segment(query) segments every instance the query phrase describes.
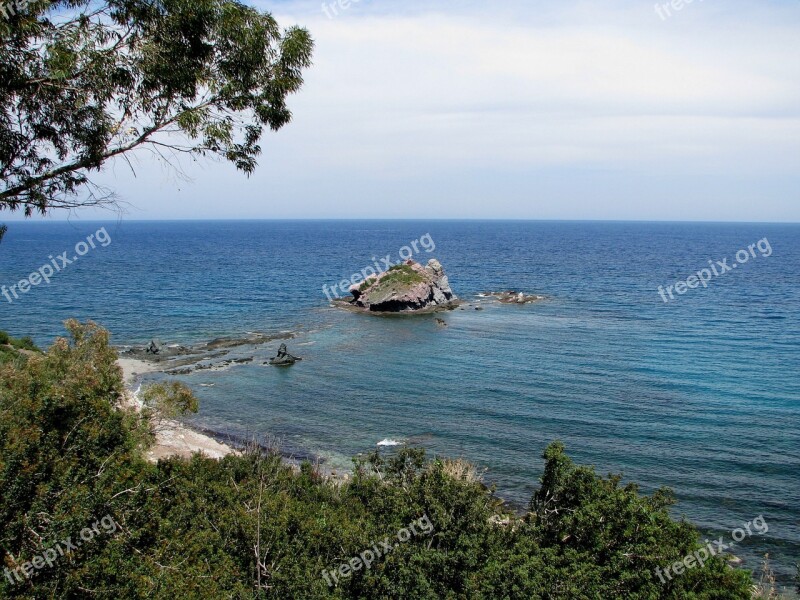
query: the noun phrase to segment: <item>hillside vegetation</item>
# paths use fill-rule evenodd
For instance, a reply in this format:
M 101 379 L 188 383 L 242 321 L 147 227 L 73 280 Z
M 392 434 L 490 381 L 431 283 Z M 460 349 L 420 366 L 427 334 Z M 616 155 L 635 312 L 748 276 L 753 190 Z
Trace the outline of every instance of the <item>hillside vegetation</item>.
M 0 598 L 257 598 L 538 599 L 613 598 L 750 599 L 751 575 L 729 567 L 718 556 L 662 584 L 654 570 L 675 563 L 699 548 L 697 531 L 691 524 L 672 520 L 667 512 L 674 499 L 666 489 L 648 497 L 616 478 L 600 478 L 589 468 L 574 465 L 558 442 L 544 451 L 545 471 L 526 518 L 504 514 L 501 503 L 462 461 L 427 460 L 422 450 L 405 449 L 388 458 L 376 454 L 357 461 L 350 482 L 331 482 L 306 463 L 299 471 L 284 464 L 277 455 L 257 449 L 218 461 L 196 456 L 190 460 L 171 459 L 150 465 L 142 456 L 149 441 L 147 418 L 118 408 L 124 384 L 106 331 L 96 325 L 67 322 L 70 339 L 58 339 L 49 350 L 0 364 L 0 556 L 5 570 L 0 578 Z

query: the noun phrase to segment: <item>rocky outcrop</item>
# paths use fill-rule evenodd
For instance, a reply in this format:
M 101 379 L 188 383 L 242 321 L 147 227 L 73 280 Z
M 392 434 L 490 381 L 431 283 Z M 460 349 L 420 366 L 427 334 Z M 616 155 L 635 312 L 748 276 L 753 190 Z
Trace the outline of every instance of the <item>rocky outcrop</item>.
M 298 361 L 302 360 L 302 358 L 294 356 L 288 353 L 287 348 L 285 344 L 281 344 L 277 356 L 271 359 L 267 364 L 274 366 L 292 366 Z
M 503 292 L 492 292 L 483 296 L 494 298 L 503 304 L 529 304 L 539 302 L 545 299 L 543 296 L 532 294 L 526 294 L 521 292 L 511 291 L 507 291 Z
M 412 260 L 395 266 L 379 275 L 370 276 L 365 282 L 349 289 L 353 296 L 351 301 L 341 303 L 349 307 L 373 313 L 405 313 L 428 312 L 453 308 L 458 305 L 458 300 L 451 288 L 441 264 L 432 258 L 425 267 Z
M 171 363 L 168 367 L 178 367 L 221 356 L 232 350 L 245 346 L 257 346 L 277 340 L 292 339 L 296 334 L 288 332 L 282 332 L 277 334 L 252 333 L 236 338 L 218 338 L 211 341 L 197 344 L 188 347 L 176 344 L 165 345 L 157 339 L 152 340 L 148 346 L 128 348 L 120 351 L 121 356 L 153 363 Z

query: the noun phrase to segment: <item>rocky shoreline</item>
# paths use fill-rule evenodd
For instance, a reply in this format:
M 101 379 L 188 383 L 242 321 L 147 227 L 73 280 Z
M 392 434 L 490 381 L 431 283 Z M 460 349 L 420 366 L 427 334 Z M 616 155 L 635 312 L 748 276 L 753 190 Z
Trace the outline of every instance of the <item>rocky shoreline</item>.
M 297 336 L 292 332 L 282 332 L 274 334 L 251 333 L 238 337 L 227 337 L 187 346 L 175 344 L 169 345 L 153 339 L 148 345 L 123 349 L 119 353 L 118 363 L 123 373 L 123 379 L 126 389 L 121 403 L 125 407 L 140 411 L 141 403 L 138 397 L 139 388 L 138 384 L 142 376 L 152 373 L 163 373 L 167 375 L 185 375 L 204 370 L 222 370 L 231 366 L 253 363 L 256 356 L 236 356 L 235 351 L 247 348 L 255 349 L 260 346 L 279 340 L 288 340 Z M 209 457 L 218 459 L 241 450 L 251 443 L 233 436 L 192 427 L 182 422 L 167 420 L 159 425 L 154 445 L 147 454 L 149 460 L 155 461 L 172 456 L 188 458 L 193 454 L 199 452 Z
M 240 364 L 254 363 L 255 355 L 245 356 L 230 356 L 233 351 L 248 347 L 257 347 L 276 341 L 290 340 L 296 337 L 296 333 L 287 331 L 273 334 L 254 333 L 239 337 L 217 338 L 211 341 L 187 346 L 175 344 L 167 345 L 156 339 L 152 340 L 149 345 L 124 349 L 120 351 L 120 359 L 137 361 L 151 366 L 148 372 L 157 371 L 172 375 L 184 375 L 203 370 L 220 370 Z

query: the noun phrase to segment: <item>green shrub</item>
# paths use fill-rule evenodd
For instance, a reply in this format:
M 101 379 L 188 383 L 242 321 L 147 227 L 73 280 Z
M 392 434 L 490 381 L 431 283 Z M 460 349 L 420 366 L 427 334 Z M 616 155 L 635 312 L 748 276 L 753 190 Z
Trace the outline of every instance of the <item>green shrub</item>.
M 18 339 L 10 339 L 10 343 L 14 348 L 19 349 L 31 351 L 40 352 L 39 348 L 35 344 L 33 340 L 28 336 Z

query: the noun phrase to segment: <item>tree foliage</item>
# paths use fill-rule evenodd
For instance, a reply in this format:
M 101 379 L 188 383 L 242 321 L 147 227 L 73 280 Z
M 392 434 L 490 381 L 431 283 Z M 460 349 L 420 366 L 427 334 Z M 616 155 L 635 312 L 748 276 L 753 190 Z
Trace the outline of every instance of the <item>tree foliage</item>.
M 263 128 L 279 129 L 291 119 L 286 97 L 301 88 L 303 70 L 310 65 L 313 43 L 307 31 L 297 27 L 281 30 L 273 17 L 234 0 L 35 0 L 0 23 L 0 209 L 22 209 L 25 213 L 113 202 L 113 193 L 94 184 L 89 177 L 113 157 L 126 159 L 133 150 L 146 148 L 169 163 L 182 153 L 224 158 L 249 175 L 255 169 Z
M 121 376 L 105 331 L 92 324 L 67 323 L 71 339 L 59 339 L 45 354 L 33 353 L 24 362 L 0 363 L 0 568 L 14 569 L 104 515 L 111 515 L 120 527 L 114 535 L 99 537 L 19 583 L 0 575 L 0 598 L 199 598 L 320 599 L 324 598 L 469 599 L 749 599 L 750 577 L 716 557 L 663 585 L 654 573 L 655 567 L 672 564 L 698 548 L 698 532 L 688 523 L 671 520 L 667 510 L 673 499 L 666 491 L 643 497 L 633 485 L 622 485 L 618 477 L 599 478 L 591 469 L 574 465 L 558 442 L 546 448 L 544 475 L 525 519 L 504 511 L 502 503 L 464 461 L 428 460 L 421 449 L 404 449 L 388 457 L 377 453 L 357 460 L 350 481 L 334 483 L 307 463 L 295 470 L 276 454 L 255 449 L 217 461 L 197 456 L 189 460 L 175 458 L 151 464 L 144 460 L 139 420 L 120 406 Z M 392 551 L 332 585 L 322 576 L 397 533 L 425 515 L 433 529 L 396 545 Z M 184 387 L 153 388 L 154 397 L 169 397 L 172 408 L 193 407 Z
M 173 381 L 149 384 L 142 392 L 142 398 L 144 406 L 164 418 L 174 418 L 197 412 L 199 407 L 198 401 L 187 385 Z

